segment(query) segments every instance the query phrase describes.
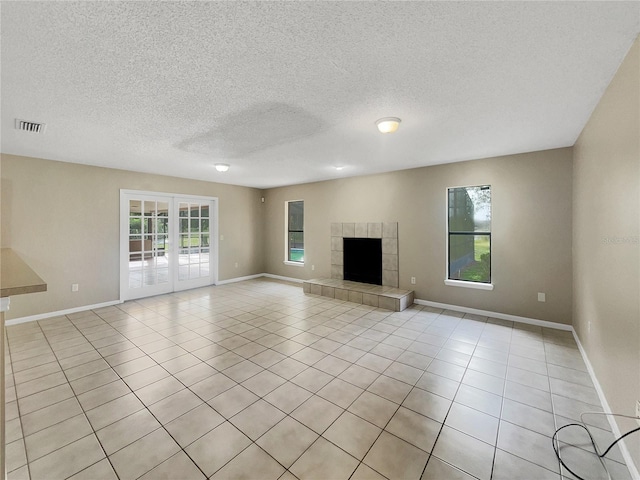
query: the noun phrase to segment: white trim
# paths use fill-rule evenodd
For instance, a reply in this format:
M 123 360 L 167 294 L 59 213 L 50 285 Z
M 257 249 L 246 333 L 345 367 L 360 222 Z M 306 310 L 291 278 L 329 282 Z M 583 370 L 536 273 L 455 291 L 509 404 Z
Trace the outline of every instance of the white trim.
M 229 279 L 219 281 L 216 285 L 223 285 L 233 283 L 264 277 L 269 278 L 286 281 L 294 283 L 303 283 L 305 280 L 295 278 L 266 273 L 260 273 L 262 274 L 248 275 L 250 276 L 237 277 Z
M 263 273 L 262 276 L 265 277 L 295 283 L 302 283 L 306 280 L 289 277 L 271 274 L 267 273 Z
M 196 195 L 180 193 L 163 192 L 140 190 L 120 189 L 120 192 L 130 195 L 161 196 L 178 197 L 190 199 L 201 199 L 216 200 L 219 198 L 205 195 Z
M 5 312 L 9 310 L 10 308 L 10 297 L 4 297 L 0 298 L 0 310 L 1 312 Z
M 304 262 L 295 262 L 287 260 L 286 259 L 283 263 L 286 265 L 299 267 L 303 267 L 305 266 Z
M 249 280 L 259 278 L 265 275 L 266 274 L 256 274 L 252 275 L 246 276 L 232 278 L 230 279 L 222 280 L 218 281 L 215 285 L 222 285 L 240 282 L 247 280 Z
M 606 413 L 613 413 L 608 403 L 604 393 L 598 381 L 594 370 L 575 330 L 572 327 L 572 333 L 595 388 L 602 406 Z M 632 479 L 636 480 L 640 480 L 640 474 L 626 445 L 625 441 L 621 440 L 618 444 L 623 457 Z M 606 416 L 615 438 L 619 438 L 622 434 L 613 416 Z
M 561 324 L 559 323 L 524 317 L 514 315 L 488 311 L 472 308 L 452 305 L 417 299 L 413 302 L 419 305 L 421 305 L 474 314 L 491 317 L 499 319 L 522 323 L 560 330 L 572 331 L 573 329 L 571 325 Z
M 124 303 L 120 300 L 116 300 L 114 301 L 105 302 L 97 304 L 88 305 L 57 311 L 17 318 L 5 321 L 5 326 L 13 325 L 36 321 L 54 317 L 66 315 L 83 311 L 93 310 L 120 304 Z
M 50 312 L 12 319 L 5 322 L 6 326 L 14 325 L 56 317 L 78 312 L 97 309 L 124 303 L 121 299 L 97 304 L 76 307 L 58 311 Z M 228 279 L 219 281 L 211 286 L 230 284 L 263 277 L 271 278 L 296 283 L 302 283 L 305 281 L 300 279 L 289 277 L 265 273 L 258 274 Z M 9 304 L 9 297 L 2 297 L 0 305 L 6 300 Z
M 611 409 L 593 368 L 573 326 L 535 319 L 465 307 L 458 306 L 416 299 L 414 303 L 421 305 L 487 316 L 495 318 L 533 325 L 572 332 L 572 333 L 594 386 L 602 406 L 605 412 L 611 413 Z M 619 442 L 620 450 L 630 474 L 633 480 L 640 480 L 640 474 L 624 441 Z M 607 416 L 612 432 L 616 438 L 620 437 L 622 434 L 613 416 Z
M 457 280 L 445 279 L 444 281 L 445 285 L 459 287 L 475 289 L 491 291 L 494 287 L 494 285 L 485 283 L 468 281 Z

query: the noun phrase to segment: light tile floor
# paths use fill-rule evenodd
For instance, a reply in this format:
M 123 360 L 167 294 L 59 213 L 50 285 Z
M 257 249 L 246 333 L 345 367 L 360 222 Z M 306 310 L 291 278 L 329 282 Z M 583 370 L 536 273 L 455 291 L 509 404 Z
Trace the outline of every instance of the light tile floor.
M 549 439 L 558 426 L 578 420 L 582 411 L 602 410 L 571 333 L 415 305 L 400 313 L 304 294 L 300 286 L 264 279 L 257 280 L 160 296 L 106 308 L 8 327 L 7 402 L 7 460 L 10 479 L 158 479 L 246 478 L 267 479 L 472 479 L 559 479 L 562 473 Z M 566 461 L 589 478 L 603 478 L 579 431 L 566 432 Z M 607 462 L 615 478 L 630 478 L 617 447 Z M 592 427 L 599 442 L 611 441 L 607 423 L 596 418 Z

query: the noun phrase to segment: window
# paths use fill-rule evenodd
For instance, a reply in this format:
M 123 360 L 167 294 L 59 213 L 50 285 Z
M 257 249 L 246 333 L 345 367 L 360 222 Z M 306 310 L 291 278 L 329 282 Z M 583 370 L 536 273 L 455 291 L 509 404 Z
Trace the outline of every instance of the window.
M 304 265 L 304 201 L 290 201 L 285 202 L 286 218 L 286 245 L 285 262 L 292 262 L 298 265 Z
M 448 271 L 446 284 L 491 289 L 491 188 L 488 184 L 484 186 L 448 188 Z M 460 282 L 469 282 L 464 285 Z

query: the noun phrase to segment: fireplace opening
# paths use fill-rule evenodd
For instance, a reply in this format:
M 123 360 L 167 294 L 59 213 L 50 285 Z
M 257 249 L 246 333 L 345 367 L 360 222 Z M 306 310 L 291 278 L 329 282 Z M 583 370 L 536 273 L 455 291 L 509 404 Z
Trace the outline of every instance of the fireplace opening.
M 344 252 L 344 266 L 343 279 L 364 283 L 382 285 L 382 243 L 381 239 L 366 238 L 344 238 L 343 248 Z

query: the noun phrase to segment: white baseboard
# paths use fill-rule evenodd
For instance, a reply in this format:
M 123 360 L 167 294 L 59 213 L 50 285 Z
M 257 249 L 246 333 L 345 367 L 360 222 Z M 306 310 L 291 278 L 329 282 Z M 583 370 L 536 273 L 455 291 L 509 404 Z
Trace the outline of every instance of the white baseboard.
M 92 305 L 88 305 L 57 311 L 27 316 L 5 321 L 5 325 L 8 326 L 47 319 L 52 317 L 61 316 L 82 311 L 98 309 L 123 303 L 121 300 L 116 300 Z M 240 282 L 258 278 L 265 277 L 297 283 L 301 283 L 304 281 L 299 279 L 288 277 L 264 273 L 257 274 L 218 281 L 215 285 L 222 285 Z
M 6 326 L 14 325 L 56 317 L 88 310 L 92 310 L 124 303 L 118 299 L 114 301 L 104 302 L 98 304 L 88 305 L 57 311 L 22 317 L 5 321 Z
M 547 328 L 569 331 L 573 330 L 572 326 L 570 325 L 524 317 L 496 312 L 487 311 L 468 307 L 463 307 L 417 299 L 413 302 L 419 305 L 428 306 L 444 309 L 490 317 L 505 320 L 539 326 Z
M 571 331 L 576 342 L 591 379 L 593 383 L 603 408 L 605 412 L 611 413 L 611 409 L 609 405 L 603 390 L 597 379 L 595 372 L 581 343 L 574 329 L 571 325 L 558 324 L 558 323 L 518 316 L 469 308 L 416 299 L 414 303 L 421 305 L 480 315 L 550 328 Z M 640 474 L 623 439 L 618 443 L 622 455 L 633 480 L 640 480 Z M 615 438 L 619 438 L 622 434 L 613 416 L 608 416 L 607 418 Z
M 299 283 L 302 284 L 305 280 L 289 277 L 271 274 L 265 273 L 264 272 L 263 276 L 269 278 L 295 283 Z
M 302 283 L 305 281 L 296 278 L 277 275 L 266 273 L 259 274 L 251 275 L 249 276 L 237 277 L 220 281 L 215 285 L 221 285 L 233 283 L 264 277 L 269 278 L 296 283 Z
M 257 274 L 253 275 L 238 277 L 233 278 L 224 280 L 220 280 L 214 284 L 217 285 L 222 285 L 240 282 L 257 278 L 264 276 L 264 274 Z
M 605 413 L 613 413 L 609 405 L 605 395 L 598 381 L 594 370 L 576 332 L 573 328 L 572 331 L 573 335 L 586 366 Z M 632 479 L 636 480 L 640 480 L 640 474 L 623 439 L 618 443 L 622 455 L 626 464 Z M 607 416 L 611 429 L 615 438 L 619 438 L 622 434 L 613 416 Z

